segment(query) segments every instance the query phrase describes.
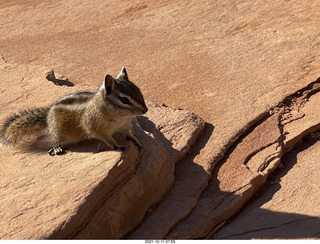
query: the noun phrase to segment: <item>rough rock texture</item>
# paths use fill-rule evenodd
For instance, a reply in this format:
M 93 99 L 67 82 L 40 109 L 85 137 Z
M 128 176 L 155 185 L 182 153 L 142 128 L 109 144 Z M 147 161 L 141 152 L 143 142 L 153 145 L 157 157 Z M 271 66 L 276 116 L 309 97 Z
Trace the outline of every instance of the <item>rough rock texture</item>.
M 86 0 L 45 1 L 35 0 L 9 0 L 0 2 L 1 25 L 0 52 L 10 64 L 18 64 L 1 71 L 1 101 L 6 101 L 6 113 L 13 112 L 27 105 L 47 105 L 48 94 L 60 94 L 59 89 L 83 89 L 99 85 L 106 72 L 115 75 L 124 64 L 127 68 L 129 75 L 141 89 L 147 100 L 192 112 L 204 119 L 207 123 L 201 136 L 195 141 L 183 136 L 175 137 L 179 130 L 168 132 L 161 124 L 142 128 L 155 137 L 168 140 L 161 145 L 179 162 L 174 165 L 174 183 L 158 204 L 152 206 L 139 226 L 125 237 L 130 238 L 216 238 L 214 233 L 229 217 L 239 212 L 241 208 L 266 181 L 268 176 L 276 169 L 285 153 L 294 150 L 295 144 L 310 133 L 318 129 L 318 113 L 312 99 L 316 99 L 318 88 L 308 85 L 318 79 L 320 72 L 320 14 L 318 1 L 307 2 L 302 0 L 282 1 L 251 1 L 247 0 L 227 1 L 182 1 L 126 0 L 122 1 Z M 28 87 L 18 73 L 23 69 L 30 73 L 41 71 L 43 65 L 54 69 L 57 73 L 66 74 L 70 81 L 60 78 L 61 82 L 51 81 L 49 85 L 39 87 L 35 80 L 28 80 Z M 183 146 L 170 147 L 170 141 L 175 139 L 184 140 Z M 193 142 L 195 143 L 183 158 L 176 150 L 186 151 Z M 7 83 L 11 76 L 16 81 L 10 84 L 13 92 L 8 92 Z M 181 122 L 169 122 L 163 115 L 165 122 L 174 126 Z M 296 205 L 303 204 L 304 198 L 295 200 Z M 288 206 L 280 211 L 290 212 L 292 207 Z M 30 96 L 35 88 L 38 92 L 36 97 Z M 138 121 L 142 126 L 146 120 L 142 118 Z M 295 181 L 290 184 L 307 185 Z M 89 232 L 95 227 L 86 226 Z M 109 229 L 115 233 L 123 231 Z M 307 98 L 303 94 L 304 90 L 308 93 Z M 168 137 L 162 138 L 166 131 Z M 319 179 L 312 178 L 310 183 Z M 290 179 L 302 179 L 297 176 Z
M 320 222 L 320 217 L 319 208 L 314 206 L 319 206 L 319 197 L 320 191 L 317 179 L 318 179 L 320 151 L 319 135 L 305 138 L 302 143 L 293 151 L 287 154 L 282 160 L 283 167 L 269 180 L 268 185 L 251 203 L 242 210 L 240 214 L 227 225 L 215 234 L 213 237 L 219 239 L 320 239 L 320 234 L 319 230 Z M 293 184 L 295 182 L 300 184 Z

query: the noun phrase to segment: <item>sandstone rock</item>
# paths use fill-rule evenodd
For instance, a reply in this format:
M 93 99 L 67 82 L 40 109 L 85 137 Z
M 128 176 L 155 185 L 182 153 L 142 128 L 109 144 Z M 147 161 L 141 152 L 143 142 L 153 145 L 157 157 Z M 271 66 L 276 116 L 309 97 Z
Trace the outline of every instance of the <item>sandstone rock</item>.
M 139 224 L 149 207 L 153 204 L 157 203 L 173 183 L 174 166 L 172 158 L 169 157 L 162 145 L 153 138 L 152 134 L 147 135 L 140 129 L 137 134 L 145 146 L 142 156 L 135 158 L 126 153 L 122 156 L 134 166 L 134 171 L 132 175 L 125 178 L 121 185 L 117 185 L 109 196 L 102 191 L 98 194 L 105 197 L 104 201 L 100 202 L 100 206 L 93 208 L 94 205 L 88 199 L 85 208 L 85 212 L 92 207 L 94 210 L 86 221 L 82 223 L 81 227 L 75 228 L 73 232 L 65 228 L 53 234 L 48 238 L 61 239 L 67 238 L 92 239 L 117 239 L 122 237 Z M 78 213 L 77 216 L 81 216 L 84 214 Z M 110 175 L 105 175 L 107 180 Z M 94 202 L 98 201 L 95 197 Z
M 159 141 L 164 147 L 163 151 L 159 151 L 159 145 L 149 148 L 141 157 L 137 169 L 133 178 L 131 179 L 115 193 L 108 200 L 93 217 L 92 221 L 78 233 L 75 237 L 80 239 L 101 238 L 109 238 L 116 239 L 121 238 L 130 231 L 140 224 L 144 215 L 149 208 L 160 200 L 174 183 L 174 164 L 189 152 L 190 148 L 204 128 L 205 122 L 194 114 L 182 110 L 178 111 L 148 102 L 147 104 L 149 111 L 145 116 L 137 118 L 141 123 L 141 127 L 154 136 L 153 140 Z M 146 138 L 143 142 L 147 145 L 152 145 L 152 140 Z M 165 163 L 158 162 L 163 160 Z
M 203 133 L 186 156 L 175 165 L 175 180 L 173 186 L 160 202 L 150 210 L 141 225 L 132 232 L 129 238 L 163 238 L 167 237 L 186 238 L 210 236 L 230 216 L 237 212 L 259 187 L 264 185 L 267 176 L 275 169 L 284 153 L 294 148 L 296 142 L 314 130 L 310 113 L 301 120 L 296 108 L 278 117 L 288 122 L 293 118 L 304 123 L 298 125 L 293 121 L 280 127 L 274 126 L 277 118 L 271 119 L 267 114 L 289 95 L 306 86 L 319 77 L 320 70 L 319 31 L 319 1 L 306 2 L 301 0 L 264 2 L 241 0 L 235 2 L 221 1 L 143 1 L 82 1 L 66 0 L 63 5 L 53 2 L 11 0 L 1 2 L 0 14 L 4 20 L 1 26 L 0 48 L 3 56 L 11 63 L 24 64 L 13 68 L 19 70 L 26 64 L 34 66 L 45 65 L 54 68 L 58 73 L 67 74 L 76 87 L 98 86 L 106 69 L 114 75 L 122 65 L 126 65 L 135 82 L 142 90 L 147 100 L 153 100 L 160 104 L 191 111 L 205 119 L 207 123 Z M 30 82 L 32 87 L 21 87 L 21 78 L 18 74 L 15 83 L 10 84 L 17 90 L 13 96 L 5 90 L 0 94 L 12 98 L 9 106 L 5 105 L 8 113 L 13 112 L 27 104 L 47 104 L 48 86 L 38 87 L 37 83 Z M 219 209 L 208 216 L 209 222 L 202 218 L 201 211 L 206 208 L 204 196 L 209 204 L 215 205 L 216 193 L 222 201 Z M 265 139 L 257 134 L 250 136 L 256 144 L 240 145 L 241 139 L 248 137 L 251 131 L 268 131 Z M 289 133 L 281 147 L 277 142 L 270 144 L 279 135 L 284 136 L 286 129 L 292 126 Z M 242 161 L 230 163 L 225 158 L 237 150 Z M 60 94 L 57 87 L 49 85 L 51 94 Z M 189 146 L 173 146 L 168 153 L 176 156 L 175 149 Z M 37 100 L 28 95 L 34 89 L 38 89 Z M 190 222 L 191 218 L 200 228 L 199 232 Z M 269 131 L 267 124 L 260 124 L 267 121 L 273 130 Z M 42 68 L 29 69 L 30 74 Z M 185 234 L 187 229 L 193 227 L 192 232 Z M 5 79 L 1 79 L 2 84 L 6 87 Z M 289 104 L 281 106 L 285 111 Z M 167 138 L 175 139 L 169 133 Z M 300 127 L 305 129 L 292 132 Z M 241 152 L 234 147 L 243 148 Z M 220 183 L 224 190 L 220 192 Z M 221 215 L 224 210 L 228 215 Z M 219 194 L 225 194 L 225 199 Z M 160 137 L 155 133 L 154 138 Z
M 191 145 L 193 145 L 203 130 L 206 123 L 200 118 L 194 114 L 187 111 L 179 110 L 178 112 L 166 106 L 160 106 L 152 102 L 147 102 L 147 107 L 152 109 L 145 116 L 137 118 L 144 130 L 149 132 L 155 135 L 158 140 L 160 140 L 176 163 L 180 161 L 190 150 Z M 183 126 L 188 123 L 188 126 Z M 149 121 L 156 121 L 152 123 Z
M 113 151 L 98 141 L 84 142 L 69 147 L 66 155 L 59 157 L 51 157 L 46 154 L 47 144 L 45 137 L 34 141 L 27 141 L 17 148 L 0 145 L 1 159 L 0 199 L 1 205 L 0 238 L 4 239 L 83 238 L 89 239 L 98 238 L 121 238 L 138 225 L 149 208 L 160 200 L 174 182 L 174 163 L 185 155 L 202 130 L 205 124 L 203 120 L 191 113 L 171 109 L 148 102 L 150 111 L 145 118 L 138 118 L 143 122 L 134 121 L 135 130 L 144 145 L 144 149 L 140 152 L 131 141 L 124 141 L 126 148 L 125 152 Z M 9 64 L 3 61 L 0 67 L 1 80 L 6 80 L 7 85 L 2 92 L 4 96 L 0 100 L 1 107 L 7 107 L 6 112 L 0 115 L 1 122 L 12 112 L 29 107 L 51 104 L 59 96 L 72 91 L 75 88 L 64 89 L 53 84 L 44 78 L 48 68 Z M 160 126 L 162 131 L 158 132 Z

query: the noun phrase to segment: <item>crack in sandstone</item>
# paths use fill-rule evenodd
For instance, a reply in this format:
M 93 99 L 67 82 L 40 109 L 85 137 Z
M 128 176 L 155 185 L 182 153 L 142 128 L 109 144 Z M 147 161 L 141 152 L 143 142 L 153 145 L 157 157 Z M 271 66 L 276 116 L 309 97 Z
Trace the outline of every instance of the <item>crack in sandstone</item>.
M 260 147 L 253 152 L 248 155 L 243 163 L 245 165 L 247 165 L 250 160 L 256 155 L 263 150 L 277 143 L 280 144 L 280 138 L 283 136 L 280 136 L 277 140 L 267 144 L 268 145 L 264 145 Z M 250 170 L 251 170 L 248 166 L 247 168 Z M 270 156 L 271 156 L 270 154 L 267 158 Z M 278 144 L 277 148 L 279 146 Z
M 283 154 L 287 152 L 284 147 L 286 137 L 289 133 L 284 131 L 284 127 L 288 124 L 292 123 L 304 118 L 307 115 L 304 113 L 300 115 L 299 114 L 311 97 L 320 91 L 320 87 L 319 83 L 320 79 L 319 77 L 317 80 L 311 83 L 307 86 L 299 90 L 293 94 L 284 99 L 279 105 L 272 109 L 270 111 L 271 116 L 278 113 L 278 117 L 279 121 L 278 126 L 281 136 L 280 134 L 279 140 L 280 152 L 276 152 L 270 155 L 268 155 L 258 169 L 258 172 L 262 172 L 268 167 L 269 163 L 278 157 L 281 159 Z M 292 112 L 297 112 L 297 114 L 292 114 Z
M 277 158 L 281 159 L 281 154 L 283 150 L 284 144 L 285 135 L 283 127 L 285 126 L 281 123 L 283 116 L 285 112 L 285 108 L 281 108 L 280 111 L 281 112 L 277 115 L 278 124 L 278 128 L 280 135 L 277 140 L 278 146 L 276 147 L 276 151 L 280 146 L 280 150 L 273 153 L 267 156 L 264 160 L 262 164 L 258 167 L 257 172 L 262 172 L 268 167 L 271 162 Z
M 312 96 L 316 94 L 320 91 L 320 78 L 310 84 L 304 88 L 289 96 L 281 103 L 276 107 L 270 110 L 270 115 L 272 116 L 278 112 L 279 120 L 278 127 L 281 135 L 279 138 L 280 151 L 267 156 L 263 162 L 258 169 L 258 172 L 262 172 L 268 167 L 270 162 L 277 158 L 281 159 L 284 154 L 292 150 L 295 147 L 286 147 L 286 136 L 291 132 L 285 132 L 284 127 L 289 124 L 305 118 L 306 114 L 299 115 L 299 113 L 307 104 Z M 315 218 L 316 217 L 310 217 L 302 219 L 293 221 L 279 225 L 266 228 L 253 230 L 247 233 L 276 228 L 295 222 L 303 220 Z M 316 134 L 316 131 L 320 129 L 319 126 L 319 122 L 317 125 L 310 127 L 312 131 L 303 136 L 303 138 L 312 134 Z M 223 221 L 214 227 L 210 234 L 211 237 L 218 229 L 217 226 L 225 222 Z M 295 116 L 290 113 L 295 110 L 298 112 Z M 270 145 L 262 146 L 262 150 L 273 144 L 271 142 Z M 304 133 L 306 131 L 303 131 L 294 138 L 299 138 L 299 135 Z M 246 233 L 241 233 L 233 236 L 239 236 Z M 285 116 L 289 114 L 293 116 Z M 298 143 L 301 139 L 296 142 Z M 276 111 L 274 114 L 274 109 Z
M 280 153 L 278 152 L 273 153 L 275 154 L 268 155 L 268 156 L 264 161 L 259 167 L 257 171 L 258 172 L 262 172 L 268 167 L 271 162 L 278 158 L 280 159 Z

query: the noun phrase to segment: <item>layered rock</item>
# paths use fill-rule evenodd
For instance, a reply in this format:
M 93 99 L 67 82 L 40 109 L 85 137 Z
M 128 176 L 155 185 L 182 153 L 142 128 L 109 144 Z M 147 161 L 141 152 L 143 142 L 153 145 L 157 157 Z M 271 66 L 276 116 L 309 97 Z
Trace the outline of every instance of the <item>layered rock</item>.
M 268 181 L 266 186 L 260 190 L 260 194 L 243 209 L 236 217 L 232 219 L 222 228 L 213 235 L 213 238 L 220 239 L 319 239 L 319 231 L 320 217 L 319 208 L 313 206 L 319 205 L 319 190 L 318 183 L 313 180 L 318 178 L 319 166 L 318 162 L 320 145 L 319 140 L 319 135 L 315 134 L 311 134 L 303 139 L 295 149 L 282 158 L 281 162 L 281 166 Z

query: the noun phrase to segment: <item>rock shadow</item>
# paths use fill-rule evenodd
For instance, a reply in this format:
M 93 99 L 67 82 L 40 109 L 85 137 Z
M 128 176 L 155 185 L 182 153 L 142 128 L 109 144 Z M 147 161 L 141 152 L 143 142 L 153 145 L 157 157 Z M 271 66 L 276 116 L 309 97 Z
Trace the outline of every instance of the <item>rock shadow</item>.
M 75 143 L 77 144 L 68 145 L 64 148 L 66 148 L 66 153 L 61 155 L 57 155 L 57 157 L 62 156 L 69 153 L 69 152 L 88 153 L 97 153 L 105 151 L 110 151 L 114 150 L 112 149 L 102 141 L 97 139 L 90 139 Z M 19 145 L 19 149 L 20 149 L 25 152 L 32 152 L 38 154 L 46 154 L 52 146 L 48 139 L 45 135 L 43 135 L 36 138 L 25 140 Z M 117 135 L 116 140 L 127 147 L 130 143 L 121 135 Z
M 248 222 L 248 225 L 242 226 L 232 227 L 232 234 L 222 228 L 218 235 L 212 237 L 215 239 L 231 239 L 235 240 L 264 239 L 320 239 L 320 217 L 316 216 L 312 216 L 299 214 L 288 213 L 282 212 L 270 211 L 263 209 L 257 209 L 253 214 L 252 218 L 253 222 Z
M 52 71 L 47 72 L 46 77 L 47 80 L 52 82 L 56 85 L 61 86 L 66 86 L 70 87 L 74 86 L 74 83 L 68 80 L 69 79 L 63 76 L 58 78 L 56 78 L 54 71 L 55 70 L 50 70 Z
M 301 239 L 320 239 L 320 216 L 316 216 L 294 213 L 290 213 L 274 211 L 262 208 L 263 205 L 272 200 L 277 192 L 282 189 L 280 182 L 281 182 L 281 178 L 285 177 L 288 173 L 298 161 L 297 155 L 310 147 L 320 141 L 320 139 L 308 136 L 302 139 L 302 143 L 297 147 L 283 156 L 282 160 L 284 167 L 276 171 L 269 179 L 269 183 L 264 186 L 258 192 L 244 207 L 240 213 L 230 219 L 227 224 L 210 237 L 216 239 Z M 287 201 L 288 207 L 292 204 L 300 204 L 303 210 L 304 202 L 297 202 Z M 283 199 L 284 202 L 289 199 Z
M 166 237 L 174 227 L 190 213 L 190 209 L 193 209 L 196 205 L 202 190 L 207 184 L 207 180 L 210 174 L 200 165 L 194 162 L 196 157 L 205 146 L 209 139 L 213 135 L 214 127 L 212 124 L 206 123 L 202 132 L 191 147 L 189 153 L 177 162 L 175 166 L 175 179 L 174 184 L 172 187 L 162 200 L 154 206 L 152 206 L 142 222 L 137 228 L 126 236 L 125 239 L 162 239 Z M 162 135 L 158 135 L 160 138 L 161 141 Z M 156 127 L 150 129 L 154 130 Z M 147 118 L 143 118 L 144 121 Z

